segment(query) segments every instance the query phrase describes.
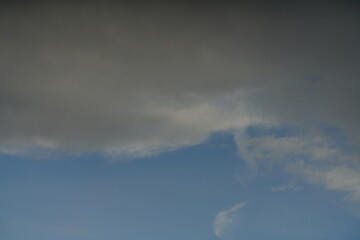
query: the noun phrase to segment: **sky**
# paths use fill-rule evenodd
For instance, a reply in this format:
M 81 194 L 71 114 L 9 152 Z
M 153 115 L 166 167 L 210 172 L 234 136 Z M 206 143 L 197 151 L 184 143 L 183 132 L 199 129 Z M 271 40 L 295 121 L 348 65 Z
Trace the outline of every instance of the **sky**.
M 235 239 L 258 240 L 262 239 L 291 240 L 313 239 L 328 240 L 358 240 L 360 236 L 360 67 L 360 5 L 355 1 L 323 2 L 277 1 L 207 2 L 167 1 L 130 2 L 122 1 L 13 1 L 0 4 L 0 240 L 108 240 L 191 239 L 198 240 Z

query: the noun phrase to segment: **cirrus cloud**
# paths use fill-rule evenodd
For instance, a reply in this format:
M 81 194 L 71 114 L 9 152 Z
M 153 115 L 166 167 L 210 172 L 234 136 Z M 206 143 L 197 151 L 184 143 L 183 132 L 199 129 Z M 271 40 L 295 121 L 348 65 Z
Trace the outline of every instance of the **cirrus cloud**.
M 235 205 L 227 210 L 223 210 L 217 213 L 217 214 L 214 221 L 214 232 L 216 236 L 220 238 L 224 238 L 227 232 L 231 227 L 235 225 L 239 216 L 238 217 L 238 212 L 239 210 L 247 205 L 245 201 Z

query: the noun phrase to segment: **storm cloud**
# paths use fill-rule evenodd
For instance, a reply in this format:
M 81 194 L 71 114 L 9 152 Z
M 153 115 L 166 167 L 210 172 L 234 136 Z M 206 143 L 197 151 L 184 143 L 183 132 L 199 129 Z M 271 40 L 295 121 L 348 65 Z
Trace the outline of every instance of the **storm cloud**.
M 145 156 L 201 143 L 215 132 L 233 132 L 252 126 L 273 126 L 288 124 L 315 127 L 319 122 L 338 127 L 357 147 L 360 141 L 360 94 L 359 71 L 360 41 L 358 5 L 349 3 L 337 4 L 250 4 L 210 3 L 206 5 L 182 3 L 123 4 L 103 1 L 105 2 L 61 3 L 3 4 L 0 11 L 0 118 L 0 152 L 8 154 L 19 154 L 53 150 L 71 153 L 101 152 L 118 155 Z

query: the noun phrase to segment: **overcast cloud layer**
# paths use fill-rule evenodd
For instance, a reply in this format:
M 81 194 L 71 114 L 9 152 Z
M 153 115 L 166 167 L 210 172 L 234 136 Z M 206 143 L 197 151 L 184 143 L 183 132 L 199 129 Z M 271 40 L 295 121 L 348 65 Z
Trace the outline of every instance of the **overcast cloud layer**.
M 169 4 L 121 4 L 92 2 L 80 4 L 75 3 L 3 5 L 0 11 L 0 118 L 0 152 L 8 154 L 36 154 L 49 151 L 60 151 L 66 153 L 102 152 L 114 155 L 144 156 L 201 143 L 213 133 L 226 131 L 235 133 L 240 155 L 254 166 L 271 155 L 275 162 L 286 161 L 286 156 L 306 152 L 306 161 L 293 161 L 286 166 L 312 182 L 323 184 L 328 188 L 348 191 L 350 200 L 360 200 L 359 177 L 360 109 L 360 67 L 360 21 L 358 4 L 296 4 L 278 5 L 244 4 L 240 5 L 216 4 L 204 6 L 173 3 Z M 244 132 L 246 128 L 253 126 L 273 128 L 284 124 L 301 128 L 304 134 L 280 139 L 274 136 L 247 136 Z M 344 150 L 344 144 L 327 146 L 334 139 L 317 129 L 322 123 L 337 128 L 347 140 L 347 149 L 351 146 L 352 151 Z M 245 147 L 255 142 L 257 152 L 248 152 Z M 261 155 L 266 149 L 268 156 Z

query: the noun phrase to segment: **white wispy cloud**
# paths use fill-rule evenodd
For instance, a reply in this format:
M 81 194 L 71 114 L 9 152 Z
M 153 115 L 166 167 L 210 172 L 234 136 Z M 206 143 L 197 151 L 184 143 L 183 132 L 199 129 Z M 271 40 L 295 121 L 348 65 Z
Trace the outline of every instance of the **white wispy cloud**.
M 325 168 L 314 165 L 308 164 L 303 163 L 305 162 L 299 162 L 301 163 L 291 165 L 291 169 L 294 173 L 302 175 L 306 179 L 311 183 L 318 184 L 323 186 L 327 189 L 332 190 L 342 191 L 347 193 L 345 199 L 352 201 L 360 201 L 360 167 L 355 167 L 343 164 L 329 167 L 330 166 L 326 166 Z
M 359 155 L 354 151 L 349 150 L 349 146 L 345 145 L 338 141 L 335 141 L 336 137 L 330 137 L 324 132 L 318 131 L 314 132 L 310 131 L 303 131 L 299 133 L 280 137 L 272 135 L 266 135 L 250 136 L 243 132 L 239 132 L 236 138 L 239 155 L 246 160 L 253 171 L 260 167 L 276 165 L 282 165 L 284 169 L 288 173 L 294 174 L 301 177 L 310 183 L 321 185 L 328 189 L 341 191 L 347 193 L 346 198 L 355 201 L 360 201 L 360 168 Z M 298 190 L 292 181 L 291 183 L 271 188 L 271 191 Z
M 292 182 L 289 182 L 289 183 L 277 186 L 272 187 L 269 189 L 273 192 L 277 192 L 288 191 L 288 190 L 293 191 L 297 191 L 301 188 L 298 186 L 294 184 L 296 183 Z
M 220 238 L 224 238 L 228 230 L 237 223 L 238 216 L 239 218 L 238 212 L 241 208 L 245 207 L 247 203 L 245 201 L 238 204 L 237 204 L 230 208 L 226 210 L 220 211 L 216 216 L 214 222 L 214 232 L 216 236 Z

